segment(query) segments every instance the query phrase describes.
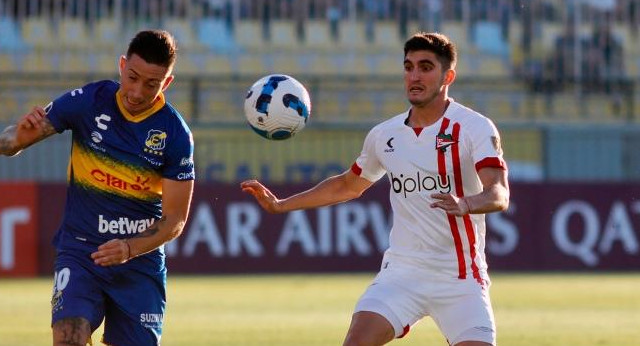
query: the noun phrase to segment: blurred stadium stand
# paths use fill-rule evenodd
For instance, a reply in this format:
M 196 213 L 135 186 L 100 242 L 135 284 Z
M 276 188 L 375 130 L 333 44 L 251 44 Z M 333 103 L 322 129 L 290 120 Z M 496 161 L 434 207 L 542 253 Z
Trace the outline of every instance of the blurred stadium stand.
M 640 132 L 640 91 L 637 86 L 640 76 L 640 0 L 165 0 L 0 0 L 0 127 L 16 120 L 35 104 L 44 105 L 60 93 L 97 78 L 116 78 L 116 62 L 134 32 L 143 28 L 165 28 L 176 36 L 180 51 L 175 72 L 178 78 L 166 96 L 177 106 L 195 131 L 197 150 L 198 174 L 207 179 L 236 180 L 246 173 L 239 161 L 248 162 L 249 172 L 259 174 L 262 164 L 285 165 L 269 173 L 272 180 L 321 179 L 321 175 L 297 175 L 283 171 L 290 162 L 309 160 L 347 168 L 360 149 L 362 137 L 374 123 L 407 109 L 402 84 L 402 43 L 416 30 L 445 32 L 459 47 L 458 79 L 450 91 L 453 97 L 492 118 L 502 130 L 507 160 L 512 163 L 514 180 L 640 180 L 640 155 L 634 154 Z M 304 82 L 310 90 L 313 102 L 312 121 L 304 133 L 286 144 L 266 143 L 245 128 L 242 107 L 246 90 L 258 77 L 270 73 L 289 73 Z M 30 149 L 22 154 L 19 172 L 15 167 L 17 161 L 0 158 L 0 179 L 27 179 L 64 180 L 65 169 L 49 170 L 49 157 L 65 157 L 69 148 L 55 145 Z M 41 154 L 56 149 L 55 156 Z

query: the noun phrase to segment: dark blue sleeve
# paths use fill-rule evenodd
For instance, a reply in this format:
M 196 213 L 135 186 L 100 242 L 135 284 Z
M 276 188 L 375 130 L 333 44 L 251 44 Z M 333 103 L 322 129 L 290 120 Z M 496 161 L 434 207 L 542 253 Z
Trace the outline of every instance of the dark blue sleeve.
M 86 111 L 86 106 L 91 102 L 93 91 L 92 85 L 87 85 L 81 88 L 74 89 L 60 96 L 50 103 L 45 108 L 46 113 L 49 120 L 58 133 L 60 133 L 68 129 L 73 129 L 75 123 L 76 125 L 78 120 Z
M 182 121 L 180 121 L 175 132 L 175 134 L 171 140 L 171 143 L 167 143 L 166 160 L 162 175 L 165 178 L 182 181 L 195 179 L 195 169 L 193 160 L 194 144 L 192 134 L 186 124 Z

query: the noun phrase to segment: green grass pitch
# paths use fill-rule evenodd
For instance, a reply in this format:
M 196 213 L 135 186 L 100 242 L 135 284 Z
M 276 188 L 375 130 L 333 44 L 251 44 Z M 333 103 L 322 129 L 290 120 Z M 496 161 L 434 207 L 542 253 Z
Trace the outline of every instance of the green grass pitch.
M 349 323 L 352 309 L 357 299 L 373 277 L 372 273 L 358 274 L 334 274 L 221 276 L 188 276 L 168 275 L 168 303 L 163 340 L 163 345 L 217 345 L 266 346 L 340 345 Z M 640 272 L 635 273 L 591 274 L 562 273 L 525 274 L 493 273 L 491 291 L 498 329 L 498 344 L 511 346 L 578 345 L 637 345 L 640 338 Z M 51 345 L 51 337 L 49 325 L 51 279 L 0 279 L 0 345 Z M 431 320 L 426 318 L 413 328 L 410 334 L 392 345 L 447 345 Z M 101 327 L 93 336 L 94 345 L 100 345 L 99 341 L 102 331 Z

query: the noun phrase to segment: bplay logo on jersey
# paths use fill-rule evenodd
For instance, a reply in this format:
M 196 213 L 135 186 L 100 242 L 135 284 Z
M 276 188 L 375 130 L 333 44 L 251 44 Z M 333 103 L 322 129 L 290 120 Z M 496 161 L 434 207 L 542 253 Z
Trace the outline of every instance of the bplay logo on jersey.
M 428 175 L 419 171 L 414 174 L 405 176 L 404 174 L 400 174 L 398 178 L 391 173 L 391 187 L 395 193 L 402 193 L 405 198 L 407 197 L 407 193 L 427 191 L 436 191 L 440 193 L 451 193 L 451 186 L 448 174 L 445 181 L 442 181 L 441 175 L 433 176 Z

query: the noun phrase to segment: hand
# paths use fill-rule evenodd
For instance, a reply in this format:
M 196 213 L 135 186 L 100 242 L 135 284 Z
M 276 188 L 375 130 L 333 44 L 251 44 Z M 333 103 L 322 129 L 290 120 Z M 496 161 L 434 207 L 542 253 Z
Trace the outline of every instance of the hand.
M 41 107 L 36 106 L 28 113 L 18 120 L 17 126 L 21 128 L 28 129 L 38 129 L 41 127 L 40 123 L 46 116 L 45 110 Z
M 282 212 L 281 208 L 280 201 L 272 192 L 259 182 L 256 180 L 249 180 L 241 183 L 241 187 L 242 191 L 253 195 L 262 208 L 271 213 L 277 213 Z
M 96 265 L 105 266 L 119 265 L 127 262 L 131 257 L 131 249 L 126 239 L 113 239 L 99 246 L 97 251 L 91 254 L 91 257 Z
M 468 202 L 463 198 L 459 198 L 450 194 L 435 193 L 430 196 L 437 201 L 430 204 L 431 208 L 439 208 L 443 210 L 448 214 L 458 216 L 462 216 L 470 213 L 470 208 Z

